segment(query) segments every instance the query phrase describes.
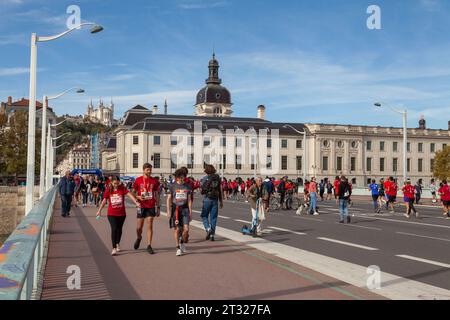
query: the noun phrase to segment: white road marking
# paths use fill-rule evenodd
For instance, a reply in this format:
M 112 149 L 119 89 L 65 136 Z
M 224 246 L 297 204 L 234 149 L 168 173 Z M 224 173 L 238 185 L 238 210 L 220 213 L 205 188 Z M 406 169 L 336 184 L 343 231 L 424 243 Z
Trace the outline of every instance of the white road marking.
M 398 257 L 402 258 L 416 261 L 425 263 L 442 267 L 450 269 L 450 264 L 447 264 L 430 260 L 420 258 L 407 255 L 395 255 Z
M 300 235 L 306 235 L 306 233 L 299 232 L 287 229 L 271 226 L 270 226 L 267 228 L 273 229 L 279 231 L 281 231 L 295 234 Z
M 247 223 L 251 224 L 252 222 L 251 221 L 247 221 L 238 219 L 234 219 L 234 221 L 238 222 Z
M 297 215 L 292 217 L 306 220 L 321 222 L 323 222 L 323 220 L 314 218 L 310 218 L 302 216 Z
M 337 222 L 335 223 L 341 225 L 348 227 L 354 227 L 373 230 L 379 231 L 382 231 L 382 229 L 373 227 L 361 226 L 353 224 L 341 224 Z
M 410 236 L 414 236 L 417 237 L 430 239 L 442 241 L 450 242 L 450 239 L 439 238 L 427 236 L 419 235 L 410 233 L 400 232 L 395 232 L 398 234 Z
M 226 219 L 227 219 L 227 220 L 232 218 L 225 216 L 219 216 L 219 218 Z
M 361 245 L 356 244 L 348 242 L 338 240 L 324 237 L 318 237 L 317 239 L 331 242 L 335 243 L 349 246 L 367 250 L 371 251 L 375 251 L 379 250 L 379 249 Z

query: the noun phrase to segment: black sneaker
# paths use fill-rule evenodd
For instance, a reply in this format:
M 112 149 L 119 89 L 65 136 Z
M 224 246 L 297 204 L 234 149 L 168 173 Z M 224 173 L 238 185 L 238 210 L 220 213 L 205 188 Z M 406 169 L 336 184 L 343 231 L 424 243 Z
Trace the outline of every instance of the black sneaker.
M 135 242 L 134 245 L 134 249 L 137 250 L 138 250 L 141 242 L 142 238 L 138 238 Z
M 344 220 L 340 220 L 339 223 L 342 224 L 344 223 Z
M 211 235 L 210 239 L 211 241 L 215 241 L 214 235 Z
M 147 247 L 147 252 L 150 254 L 154 254 L 154 252 L 151 246 L 149 244 Z
M 212 233 L 211 235 L 211 231 L 210 229 L 207 233 L 205 240 L 210 240 Z
M 349 216 L 347 216 L 347 223 L 351 223 L 351 217 Z

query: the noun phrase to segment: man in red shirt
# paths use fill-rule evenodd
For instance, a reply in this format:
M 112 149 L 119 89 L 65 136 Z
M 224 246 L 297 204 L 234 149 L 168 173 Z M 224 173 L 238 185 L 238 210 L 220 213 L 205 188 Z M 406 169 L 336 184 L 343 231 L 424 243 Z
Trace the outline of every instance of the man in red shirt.
M 398 188 L 398 187 L 392 176 L 390 176 L 388 182 L 387 180 L 385 184 L 386 186 L 386 194 L 388 199 L 387 206 L 388 208 L 390 205 L 391 211 L 389 212 L 394 213 L 395 213 L 394 206 L 394 202 L 395 204 Z
M 442 186 L 439 188 L 438 192 L 441 198 L 444 214 L 445 215 L 447 216 L 447 219 L 450 219 L 450 187 L 447 183 L 447 180 L 443 180 L 442 182 Z
M 405 200 L 408 200 L 407 213 L 405 213 L 405 217 L 410 218 L 411 211 L 415 211 L 414 212 L 417 218 L 418 217 L 418 213 L 415 208 L 414 206 L 415 194 L 415 187 L 411 185 L 411 182 L 408 178 L 405 185 L 402 189 L 404 196 Z
M 140 208 L 138 208 L 137 219 L 137 240 L 135 241 L 134 248 L 136 251 L 139 247 L 142 239 L 143 228 L 146 220 L 147 220 L 147 237 L 148 243 L 147 250 L 149 254 L 153 254 L 154 252 L 151 245 L 152 244 L 153 230 L 153 224 L 154 218 L 160 216 L 159 187 L 159 181 L 151 176 L 152 170 L 152 164 L 146 163 L 143 167 L 144 174 L 136 179 L 134 184 L 133 189 L 140 204 Z

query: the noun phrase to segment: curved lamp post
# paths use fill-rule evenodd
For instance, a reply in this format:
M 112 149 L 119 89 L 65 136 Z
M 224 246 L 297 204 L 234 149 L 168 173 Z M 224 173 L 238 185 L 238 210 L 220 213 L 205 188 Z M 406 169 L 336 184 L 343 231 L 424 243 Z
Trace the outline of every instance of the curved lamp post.
M 392 107 L 388 104 L 381 102 L 378 102 L 373 105 L 377 107 L 381 107 L 385 106 L 392 110 L 394 112 L 401 114 L 403 119 L 403 182 L 406 182 L 407 178 L 407 111 L 406 109 L 402 111 Z
M 94 23 L 86 22 L 88 23 L 82 23 L 57 35 L 45 37 L 38 37 L 36 33 L 32 33 L 31 38 L 30 69 L 29 113 L 28 118 L 28 134 L 27 157 L 27 168 L 26 191 L 26 198 L 25 215 L 28 215 L 33 206 L 33 197 L 35 177 L 35 145 L 36 99 L 36 85 L 37 63 L 37 42 L 46 42 L 55 40 L 83 26 L 92 26 L 91 33 L 97 33 L 103 30 L 104 28 Z
M 78 93 L 82 93 L 86 92 L 82 89 L 77 87 L 73 87 L 66 90 L 57 95 L 53 96 L 44 96 L 43 99 L 42 123 L 41 142 L 40 170 L 40 179 L 39 196 L 41 199 L 45 192 L 45 191 L 49 189 L 45 185 L 46 181 L 45 175 L 46 177 L 46 156 L 48 149 L 46 152 L 46 138 L 47 116 L 48 100 L 52 100 L 57 99 L 70 91 L 74 90 Z M 49 135 L 51 131 L 49 128 Z

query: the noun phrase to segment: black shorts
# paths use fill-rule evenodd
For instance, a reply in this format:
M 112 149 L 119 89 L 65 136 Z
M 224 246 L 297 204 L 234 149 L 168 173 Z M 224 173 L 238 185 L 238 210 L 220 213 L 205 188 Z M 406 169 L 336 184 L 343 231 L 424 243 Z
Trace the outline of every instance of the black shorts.
M 444 206 L 450 206 L 450 200 L 443 200 L 442 202 Z
M 143 219 L 149 217 L 156 217 L 156 213 L 157 213 L 155 208 L 138 208 L 137 213 L 137 218 L 139 219 Z
M 373 201 L 377 201 L 379 197 L 379 195 L 372 195 L 372 197 Z
M 388 197 L 388 202 L 392 203 L 396 202 L 396 196 L 390 195 L 386 196 Z
M 189 207 L 181 207 L 178 209 L 182 211 L 180 213 L 179 211 L 179 216 L 178 227 L 182 227 L 185 225 L 189 225 L 190 221 Z M 169 221 L 169 227 L 171 228 L 175 228 L 176 226 L 175 222 L 176 218 L 175 216 L 176 208 L 175 206 L 172 206 L 171 217 Z

